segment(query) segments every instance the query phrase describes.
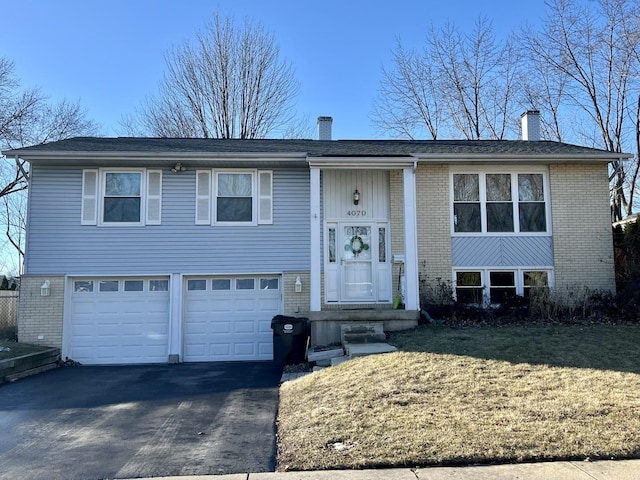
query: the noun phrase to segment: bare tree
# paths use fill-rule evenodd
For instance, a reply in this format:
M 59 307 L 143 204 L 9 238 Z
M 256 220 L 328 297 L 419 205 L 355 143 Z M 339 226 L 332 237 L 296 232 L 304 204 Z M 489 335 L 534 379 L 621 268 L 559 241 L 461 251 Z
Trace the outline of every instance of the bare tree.
M 294 120 L 292 102 L 299 89 L 290 64 L 280 58 L 279 50 L 272 34 L 267 33 L 262 26 L 247 20 L 240 28 L 230 17 L 222 18 L 217 13 L 211 22 L 206 25 L 205 29 L 197 34 L 195 42 L 185 44 L 172 50 L 165 56 L 166 72 L 156 94 L 147 97 L 133 117 L 125 117 L 123 124 L 130 131 L 142 131 L 154 136 L 169 137 L 235 138 L 264 138 L 290 127 Z
M 540 31 L 532 34 L 530 30 L 522 39 L 526 50 L 531 52 L 535 69 L 547 64 L 547 69 L 534 70 L 542 79 L 543 84 L 553 87 L 539 98 L 543 110 L 550 109 L 556 120 L 562 109 L 571 120 L 574 134 L 582 134 L 583 141 L 612 152 L 620 152 L 629 147 L 632 136 L 636 136 L 640 110 L 635 107 L 640 90 L 640 65 L 638 57 L 640 46 L 640 10 L 636 0 L 599 0 L 587 3 L 577 0 L 549 0 L 547 4 L 548 12 Z M 628 171 L 624 162 L 613 162 L 611 175 L 612 187 L 612 219 L 616 221 L 631 213 L 638 171 L 637 166 Z M 556 137 L 561 138 L 559 128 Z M 588 127 L 581 132 L 579 127 Z
M 85 111 L 81 108 L 80 103 L 64 100 L 51 104 L 38 88 L 23 89 L 14 74 L 14 63 L 7 59 L 0 57 L 0 150 L 4 150 L 43 143 L 81 135 L 96 135 L 99 126 L 87 118 Z M 20 266 L 24 245 L 24 233 L 26 213 L 26 201 L 25 192 L 28 187 L 29 167 L 25 161 L 19 158 L 15 158 L 0 163 L 0 195 L 3 207 L 0 211 L 0 220 L 5 226 L 6 241 L 17 251 Z
M 438 76 L 434 67 L 424 56 L 420 56 L 413 51 L 406 50 L 398 39 L 395 49 L 391 51 L 395 68 L 389 69 L 382 66 L 382 78 L 380 84 L 379 95 L 374 104 L 374 108 L 371 117 L 372 121 L 379 131 L 403 138 L 413 139 L 426 133 L 434 140 L 438 138 L 440 125 L 443 119 L 442 107 L 440 97 Z
M 491 22 L 480 16 L 471 34 L 463 33 L 454 23 L 447 23 L 442 29 L 431 25 L 422 54 L 408 51 L 399 43 L 393 51 L 394 69 L 383 68 L 380 95 L 375 103 L 372 118 L 374 122 L 382 131 L 413 139 L 416 133 L 428 132 L 432 138 L 444 135 L 469 139 L 502 139 L 516 129 L 518 89 L 520 84 L 520 55 L 511 36 L 501 42 L 496 40 Z

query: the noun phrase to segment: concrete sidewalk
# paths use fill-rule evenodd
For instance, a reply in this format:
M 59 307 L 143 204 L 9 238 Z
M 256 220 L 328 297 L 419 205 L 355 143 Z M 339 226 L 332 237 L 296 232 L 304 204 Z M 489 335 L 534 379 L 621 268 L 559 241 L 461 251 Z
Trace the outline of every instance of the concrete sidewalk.
M 274 473 L 247 473 L 227 475 L 166 477 L 154 477 L 153 480 L 640 480 L 640 460 L 619 460 L 621 461 L 569 462 L 555 462 L 486 466 L 452 467 L 436 467 L 416 469 L 345 470 Z

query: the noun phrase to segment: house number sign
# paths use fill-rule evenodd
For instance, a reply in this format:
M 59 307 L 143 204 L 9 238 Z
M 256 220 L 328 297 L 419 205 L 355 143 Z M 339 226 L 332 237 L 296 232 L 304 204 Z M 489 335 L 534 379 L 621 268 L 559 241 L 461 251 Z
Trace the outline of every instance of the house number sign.
M 346 212 L 347 216 L 355 217 L 362 216 L 366 216 L 367 214 L 366 210 L 349 210 Z

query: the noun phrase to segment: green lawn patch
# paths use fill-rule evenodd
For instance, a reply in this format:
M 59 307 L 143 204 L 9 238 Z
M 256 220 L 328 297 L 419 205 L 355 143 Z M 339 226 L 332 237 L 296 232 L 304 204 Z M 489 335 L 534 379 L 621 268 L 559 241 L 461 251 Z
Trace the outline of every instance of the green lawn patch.
M 441 465 L 568 459 L 640 457 L 640 328 L 636 326 L 598 326 L 575 326 L 510 327 L 455 329 L 440 327 L 422 327 L 393 335 L 391 341 L 401 350 L 396 353 L 360 358 L 284 384 L 281 388 L 278 430 L 278 470 L 290 470 Z

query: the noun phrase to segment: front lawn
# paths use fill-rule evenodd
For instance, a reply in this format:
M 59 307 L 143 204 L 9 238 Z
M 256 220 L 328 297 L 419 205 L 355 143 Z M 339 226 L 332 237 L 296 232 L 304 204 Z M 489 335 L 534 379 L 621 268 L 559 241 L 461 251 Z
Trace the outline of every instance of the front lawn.
M 552 326 L 451 329 L 444 327 L 422 327 L 393 335 L 391 340 L 401 351 L 394 353 L 356 359 L 284 384 L 281 388 L 278 430 L 278 470 L 292 470 L 439 465 L 568 459 L 640 457 L 640 326 Z

